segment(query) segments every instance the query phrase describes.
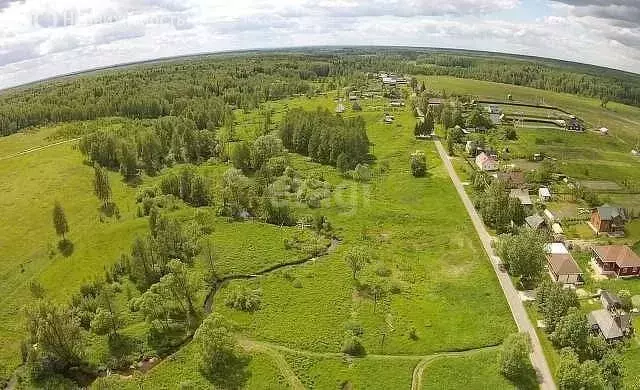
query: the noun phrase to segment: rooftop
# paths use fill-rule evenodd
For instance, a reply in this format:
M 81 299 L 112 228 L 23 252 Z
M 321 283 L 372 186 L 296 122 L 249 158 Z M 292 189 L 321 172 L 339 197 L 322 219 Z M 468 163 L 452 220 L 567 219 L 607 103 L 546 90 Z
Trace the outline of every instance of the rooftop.
M 606 204 L 597 208 L 597 210 L 599 215 L 602 220 L 611 220 L 620 217 L 625 218 L 624 210 L 620 207 Z
M 607 340 L 611 339 L 615 339 L 623 337 L 622 331 L 610 313 L 606 310 L 602 309 L 591 312 L 588 316 L 589 323 L 593 326 L 597 325 L 603 335 Z
M 640 258 L 630 247 L 623 245 L 611 245 L 607 246 L 596 246 L 592 249 L 603 262 L 611 262 L 615 263 L 620 267 L 640 267 Z
M 547 255 L 547 260 L 550 267 L 556 275 L 581 275 L 582 273 L 578 265 L 570 254 L 551 254 Z

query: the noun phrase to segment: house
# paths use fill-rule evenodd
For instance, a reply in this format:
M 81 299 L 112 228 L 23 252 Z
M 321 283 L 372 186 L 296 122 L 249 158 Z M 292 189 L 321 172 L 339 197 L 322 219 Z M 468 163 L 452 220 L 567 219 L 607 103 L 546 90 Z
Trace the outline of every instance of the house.
M 341 114 L 339 113 L 344 113 L 345 109 L 345 106 L 341 103 L 339 103 L 336 107 L 335 112 Z
M 625 336 L 633 333 L 632 321 L 630 315 L 622 310 L 622 302 L 616 295 L 605 290 L 600 292 L 600 298 L 603 309 L 592 311 L 588 316 L 588 321 L 593 332 L 602 336 L 608 342 L 621 340 Z
M 591 221 L 592 227 L 597 234 L 602 233 L 606 233 L 616 235 L 624 235 L 624 227 L 627 219 L 625 211 L 620 207 L 606 204 L 592 210 Z
M 390 106 L 395 107 L 401 107 L 405 105 L 403 101 L 399 100 L 394 100 L 390 102 Z
M 508 172 L 499 172 L 496 178 L 504 183 L 507 189 L 521 188 L 525 186 L 526 182 L 524 173 L 521 171 L 512 171 Z
M 554 281 L 565 284 L 582 284 L 584 281 L 582 271 L 572 256 L 563 244 L 555 243 L 547 246 L 548 251 L 546 255 L 549 271 Z
M 609 133 L 609 129 L 605 127 L 603 127 L 599 129 L 599 131 L 602 136 L 607 136 Z
M 482 171 L 497 171 L 499 168 L 499 163 L 496 157 L 487 154 L 483 152 L 477 156 L 475 161 L 478 168 Z
M 551 192 L 549 188 L 545 187 L 540 187 L 538 193 L 539 199 L 544 202 L 547 202 L 551 200 Z
M 600 269 L 601 274 L 606 275 L 612 275 L 618 277 L 635 277 L 640 276 L 640 257 L 632 249 L 627 246 L 621 245 L 611 245 L 607 246 L 596 246 L 592 247 L 592 260 L 597 264 Z
M 517 198 L 523 206 L 531 206 L 534 204 L 533 203 L 529 194 L 527 190 L 525 189 L 512 189 L 510 192 L 510 198 Z
M 530 228 L 536 230 L 541 230 L 549 228 L 544 218 L 537 214 L 534 214 L 534 215 L 526 217 L 525 220 L 526 225 Z

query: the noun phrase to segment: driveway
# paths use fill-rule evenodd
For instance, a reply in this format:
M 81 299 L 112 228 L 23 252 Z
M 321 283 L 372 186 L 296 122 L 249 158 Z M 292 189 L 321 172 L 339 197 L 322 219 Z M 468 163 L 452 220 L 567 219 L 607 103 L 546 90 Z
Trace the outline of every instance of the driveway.
M 527 332 L 531 338 L 532 348 L 531 361 L 538 374 L 541 390 L 552 390 L 556 388 L 553 378 L 545 357 L 538 337 L 535 329 L 529 318 L 518 292 L 514 286 L 509 275 L 505 272 L 500 271 L 499 267 L 500 261 L 491 245 L 492 239 L 485 227 L 483 222 L 466 192 L 444 148 L 439 140 L 434 140 L 438 152 L 453 183 L 471 219 L 500 283 L 518 328 L 520 332 Z

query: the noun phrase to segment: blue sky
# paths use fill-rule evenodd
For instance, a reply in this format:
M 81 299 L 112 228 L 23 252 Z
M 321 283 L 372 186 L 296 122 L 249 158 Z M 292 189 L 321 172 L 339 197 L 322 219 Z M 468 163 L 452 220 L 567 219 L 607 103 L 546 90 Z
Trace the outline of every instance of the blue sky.
M 61 74 L 121 63 L 185 54 L 238 49 L 317 45 L 402 45 L 475 49 L 548 57 L 601 65 L 640 73 L 640 0 L 316 0 L 55 0 L 0 0 L 0 89 Z

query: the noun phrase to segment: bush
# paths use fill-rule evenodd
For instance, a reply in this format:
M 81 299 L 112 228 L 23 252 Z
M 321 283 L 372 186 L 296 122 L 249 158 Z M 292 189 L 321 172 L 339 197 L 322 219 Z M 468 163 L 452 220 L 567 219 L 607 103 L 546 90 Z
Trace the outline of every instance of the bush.
M 376 266 L 375 273 L 379 276 L 383 277 L 387 277 L 391 275 L 392 271 L 386 264 L 381 262 Z
M 342 352 L 349 355 L 354 356 L 362 356 L 366 353 L 361 341 L 361 339 L 350 331 L 347 331 L 343 342 L 342 348 Z
M 261 291 L 257 289 L 253 290 L 248 289 L 244 288 L 237 288 L 232 290 L 231 290 L 229 294 L 225 300 L 225 304 L 230 307 L 235 309 L 247 312 L 252 312 L 256 311 L 260 309 L 261 301 Z
M 426 156 L 423 151 L 417 151 L 411 155 L 411 170 L 414 177 L 423 177 L 426 175 L 427 167 L 427 163 Z

